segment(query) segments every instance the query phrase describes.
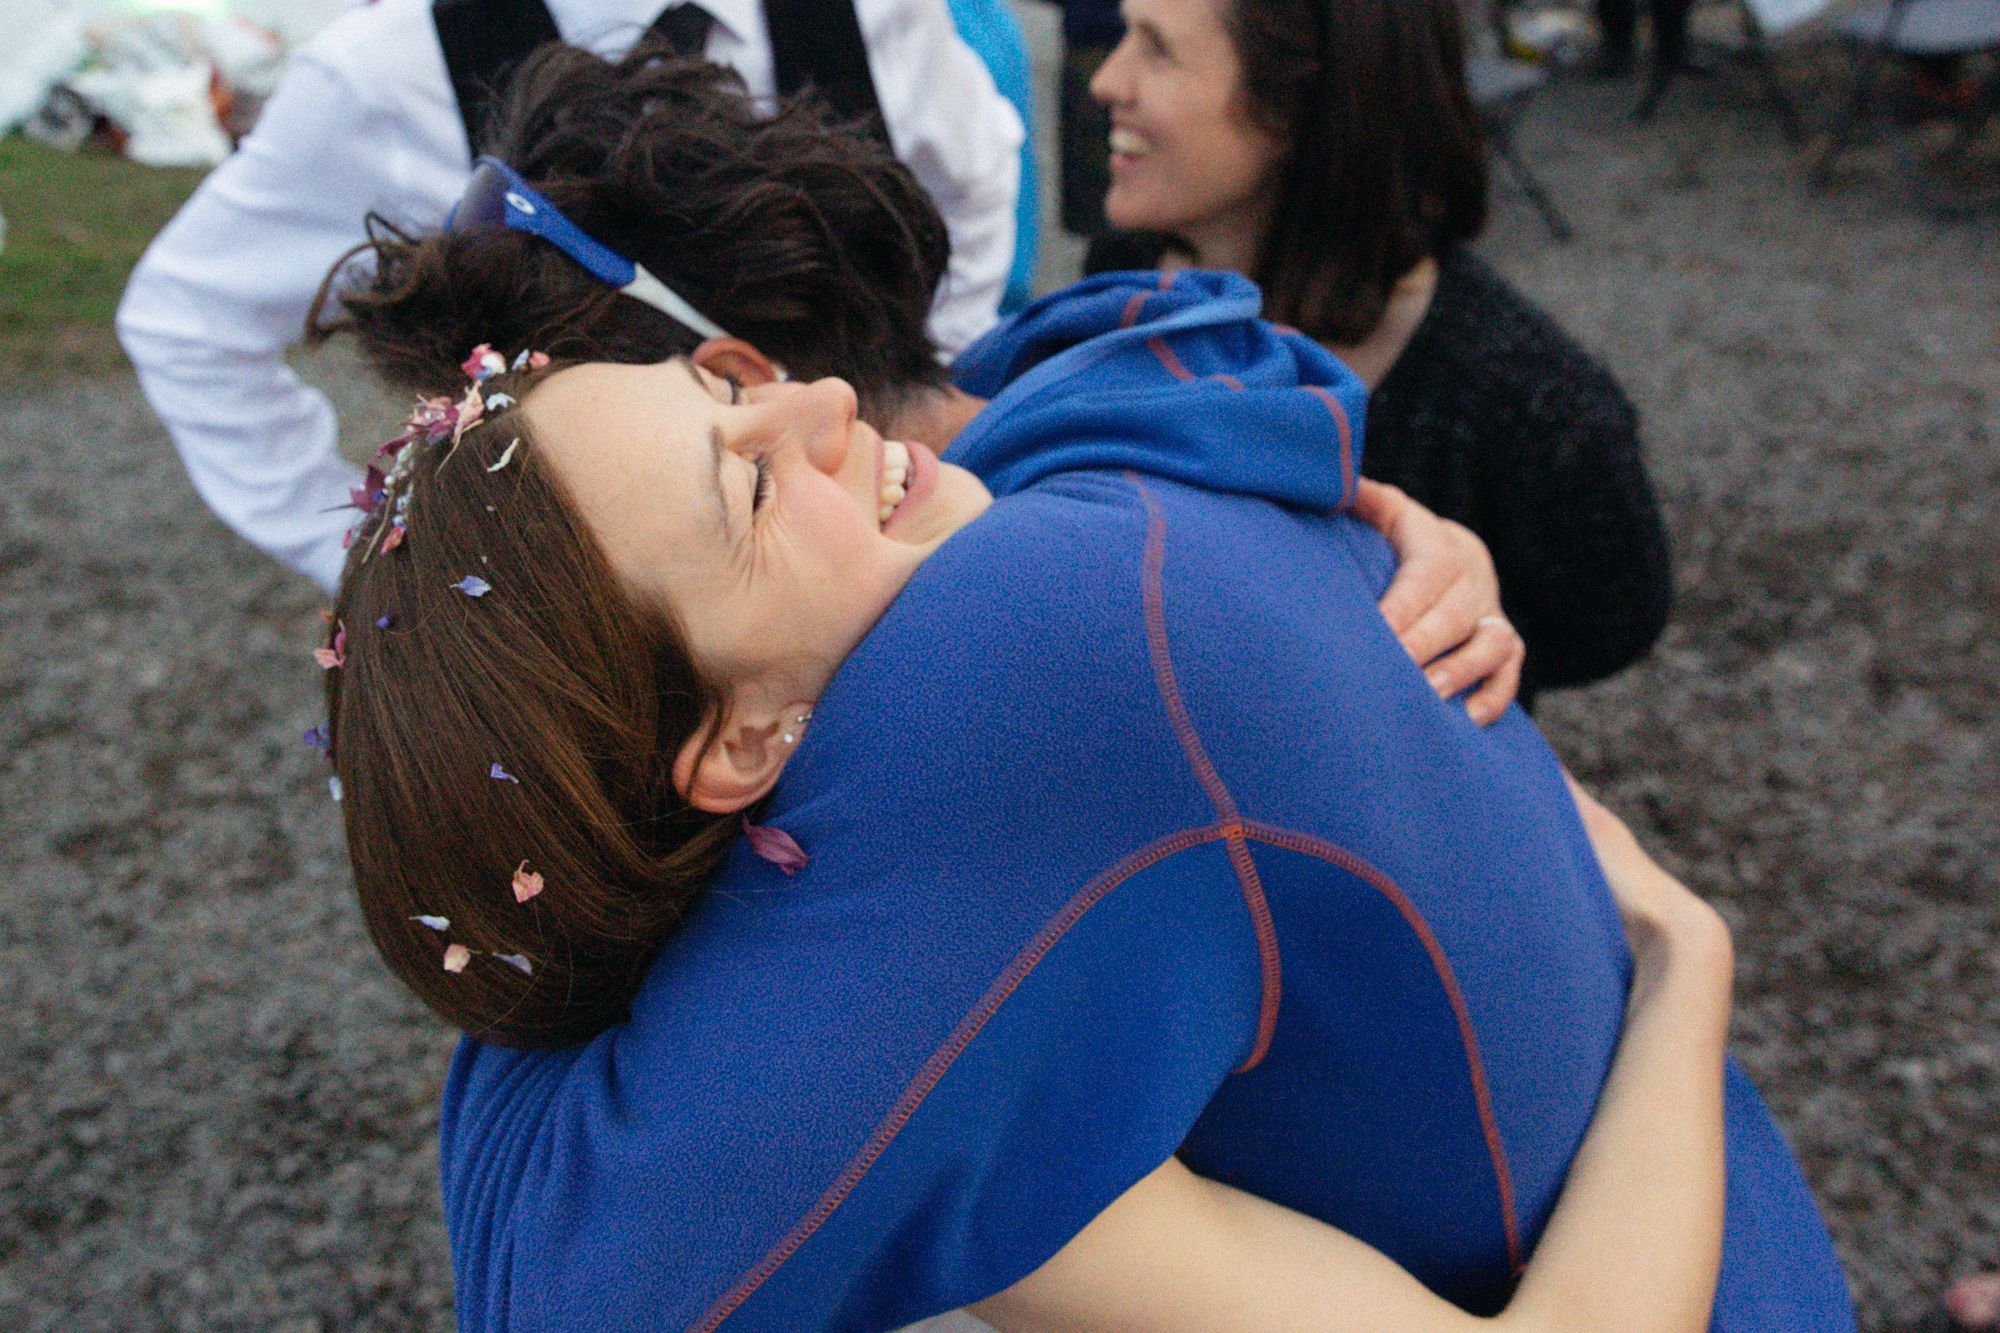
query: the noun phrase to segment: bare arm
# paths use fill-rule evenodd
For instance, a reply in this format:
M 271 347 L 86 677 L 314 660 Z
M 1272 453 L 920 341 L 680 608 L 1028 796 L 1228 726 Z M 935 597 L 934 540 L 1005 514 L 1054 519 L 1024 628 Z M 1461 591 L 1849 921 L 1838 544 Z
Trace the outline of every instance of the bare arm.
M 1378 1251 L 1320 1222 L 1194 1174 L 1172 1158 L 1113 1204 L 1042 1268 L 973 1310 L 1008 1333 L 1260 1333 L 1279 1328 L 1304 1333 L 1441 1333 L 1490 1325 L 1523 1333 L 1659 1333 L 1706 1329 L 1720 1261 L 1723 1197 L 1722 1077 L 1733 953 L 1721 919 L 1644 855 L 1620 822 L 1579 792 L 1579 802 L 1634 944 L 1635 972 L 1624 1035 L 1594 1120 L 1548 1227 L 1509 1307 L 1489 1322 L 1439 1299 Z

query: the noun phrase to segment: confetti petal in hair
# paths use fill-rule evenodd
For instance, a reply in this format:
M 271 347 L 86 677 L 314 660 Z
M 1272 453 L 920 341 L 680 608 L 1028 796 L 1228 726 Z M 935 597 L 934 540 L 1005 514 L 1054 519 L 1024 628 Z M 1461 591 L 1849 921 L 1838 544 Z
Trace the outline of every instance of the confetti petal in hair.
M 471 959 L 471 951 L 464 945 L 455 943 L 448 946 L 444 952 L 442 962 L 443 970 L 455 974 L 463 972 Z
M 322 752 L 330 750 L 330 737 L 326 731 L 324 724 L 315 724 L 302 734 L 302 740 L 305 744 Z
M 357 532 L 355 527 L 350 526 L 344 534 L 341 540 L 341 549 L 345 550 L 351 547 Z
M 512 459 L 520 443 L 519 437 L 515 437 L 510 442 L 497 461 L 485 468 L 490 473 L 504 469 Z
M 538 351 L 530 352 L 528 362 L 530 370 L 541 370 L 550 364 L 550 357 L 545 353 Z
M 336 774 L 328 777 L 328 787 L 332 800 L 337 803 L 343 801 L 344 795 L 343 787 L 340 779 Z
M 542 874 L 527 870 L 528 862 L 523 861 L 513 874 L 512 881 L 513 892 L 517 903 L 524 903 L 541 893 L 544 888 L 544 878 Z
M 409 918 L 409 920 L 416 922 L 433 931 L 442 932 L 448 929 L 451 921 L 447 917 L 438 915 L 420 914 Z
M 331 647 L 324 647 L 313 650 L 315 659 L 323 669 L 333 669 L 344 665 L 346 640 L 344 626 L 337 628 Z
M 519 785 L 519 779 L 510 773 L 498 762 L 493 762 L 489 770 L 489 777 L 496 781 L 510 782 Z
M 745 820 L 743 826 L 744 833 L 753 851 L 759 856 L 774 864 L 787 875 L 795 874 L 808 863 L 808 856 L 793 837 L 780 829 L 755 825 Z
M 494 959 L 511 967 L 525 975 L 533 976 L 533 964 L 525 955 L 517 954 L 495 954 Z
M 526 367 L 532 354 L 529 350 L 524 348 L 516 355 L 509 368 L 516 373 Z
M 378 617 L 374 623 L 376 628 L 380 630 L 387 630 L 393 625 L 393 613 L 384 613 L 382 616 Z
M 503 392 L 496 392 L 485 397 L 483 401 L 483 408 L 485 413 L 497 413 L 515 405 L 516 401 L 512 396 Z
M 385 553 L 394 550 L 402 544 L 405 538 L 406 530 L 405 526 L 400 523 L 393 523 L 389 528 L 380 545 L 379 550 Z
M 471 380 L 480 381 L 505 370 L 507 366 L 505 358 L 491 348 L 490 344 L 483 343 L 475 347 L 460 368 Z
M 324 623 L 330 625 L 335 624 L 336 620 L 334 612 L 330 609 L 321 609 L 318 613 L 319 619 Z
M 479 598 L 491 591 L 491 584 L 475 575 L 468 575 L 452 586 L 469 597 Z

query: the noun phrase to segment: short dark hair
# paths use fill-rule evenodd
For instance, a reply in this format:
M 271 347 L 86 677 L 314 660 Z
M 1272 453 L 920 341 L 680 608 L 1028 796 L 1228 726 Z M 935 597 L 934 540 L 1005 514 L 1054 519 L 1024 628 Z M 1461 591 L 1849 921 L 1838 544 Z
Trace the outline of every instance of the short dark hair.
M 1223 0 L 1227 26 L 1241 59 L 1246 107 L 1253 122 L 1277 136 L 1287 149 L 1276 208 L 1250 275 L 1265 289 L 1265 315 L 1328 342 L 1358 342 L 1381 322 L 1393 284 L 1419 260 L 1477 236 L 1485 223 L 1488 181 L 1483 132 L 1466 83 L 1463 22 L 1457 0 Z
M 946 230 L 934 203 L 878 138 L 860 127 L 835 124 L 816 98 L 791 99 L 763 116 L 735 72 L 644 41 L 616 62 L 561 43 L 543 47 L 521 64 L 497 106 L 488 137 L 489 147 L 593 237 L 641 263 L 724 328 L 753 343 L 801 378 L 839 374 L 853 382 L 866 410 L 884 415 L 911 392 L 946 382 L 924 325 L 950 256 Z M 414 234 L 371 217 L 370 238 L 330 274 L 309 320 L 313 337 L 352 331 L 373 368 L 398 389 L 434 394 L 462 381 L 457 366 L 473 344 L 533 348 L 572 360 L 648 363 L 691 351 L 699 337 L 657 311 L 609 290 L 547 241 L 512 231 Z M 347 263 L 357 257 L 373 259 L 372 272 L 357 280 Z

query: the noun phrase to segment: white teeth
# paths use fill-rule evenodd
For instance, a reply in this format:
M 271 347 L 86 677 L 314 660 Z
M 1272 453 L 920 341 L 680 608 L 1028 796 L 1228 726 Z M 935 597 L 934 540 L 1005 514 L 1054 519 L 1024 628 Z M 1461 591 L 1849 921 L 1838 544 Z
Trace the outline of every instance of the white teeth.
M 1150 150 L 1150 143 L 1141 135 L 1134 131 L 1123 128 L 1113 128 L 1109 135 L 1109 149 L 1114 153 L 1136 156 L 1144 154 Z
M 906 487 L 911 468 L 910 454 L 906 446 L 898 441 L 888 440 L 883 443 L 882 474 L 878 503 L 879 522 L 885 524 L 907 494 Z

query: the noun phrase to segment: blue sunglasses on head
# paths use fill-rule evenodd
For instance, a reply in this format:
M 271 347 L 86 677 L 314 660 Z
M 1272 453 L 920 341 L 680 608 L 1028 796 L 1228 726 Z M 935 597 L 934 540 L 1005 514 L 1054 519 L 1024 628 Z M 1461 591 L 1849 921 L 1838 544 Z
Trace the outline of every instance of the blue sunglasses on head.
M 504 162 L 489 156 L 478 157 L 464 194 L 446 218 L 445 231 L 454 233 L 498 227 L 529 233 L 547 240 L 605 284 L 664 313 L 703 338 L 721 338 L 730 336 L 647 270 L 589 236 Z

